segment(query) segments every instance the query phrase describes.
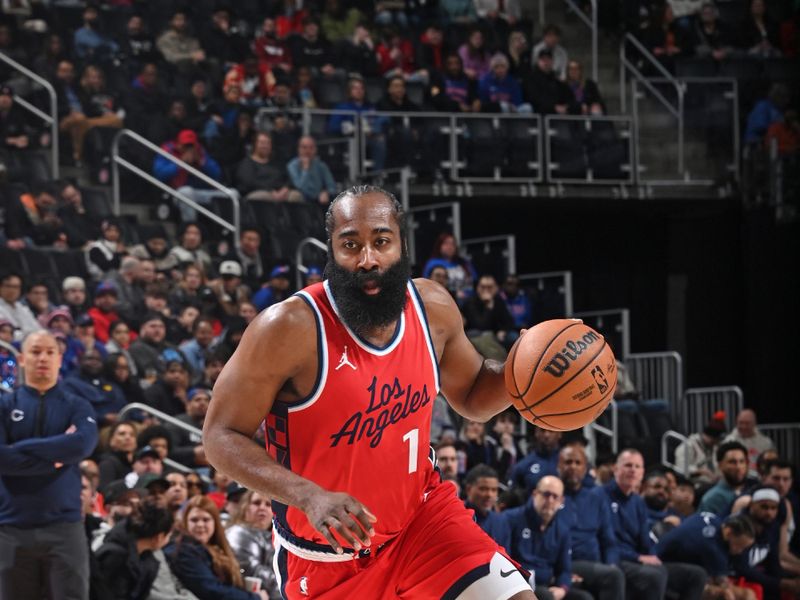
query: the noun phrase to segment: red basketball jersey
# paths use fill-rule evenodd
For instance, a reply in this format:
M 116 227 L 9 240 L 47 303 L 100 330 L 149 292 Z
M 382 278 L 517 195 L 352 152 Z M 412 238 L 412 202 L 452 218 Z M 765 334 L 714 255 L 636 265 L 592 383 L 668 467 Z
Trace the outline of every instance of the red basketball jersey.
M 385 347 L 379 348 L 363 340 L 340 320 L 334 299 L 326 281 L 309 287 L 297 294 L 309 304 L 317 324 L 318 372 L 314 388 L 309 396 L 294 403 L 275 402 L 267 420 L 267 448 L 273 458 L 295 473 L 316 483 L 327 490 L 349 493 L 376 515 L 374 547 L 390 539 L 402 530 L 422 501 L 433 467 L 433 457 L 429 444 L 432 407 L 439 388 L 438 366 L 421 298 L 412 282 L 407 285 L 407 301 L 392 339 Z M 303 512 L 296 508 L 274 503 L 277 530 L 284 539 L 310 549 L 330 550 L 328 543 L 311 525 Z

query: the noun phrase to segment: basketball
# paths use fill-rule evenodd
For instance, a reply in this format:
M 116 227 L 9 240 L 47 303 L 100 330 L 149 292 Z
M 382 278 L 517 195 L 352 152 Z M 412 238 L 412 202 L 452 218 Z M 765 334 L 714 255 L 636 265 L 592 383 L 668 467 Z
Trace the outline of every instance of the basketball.
M 553 431 L 566 431 L 581 428 L 595 419 L 603 412 L 613 397 L 617 379 L 615 357 L 604 337 L 580 321 L 571 319 L 557 319 L 542 322 L 526 332 L 512 347 L 505 366 L 505 384 L 516 408 L 525 419 L 536 426 Z

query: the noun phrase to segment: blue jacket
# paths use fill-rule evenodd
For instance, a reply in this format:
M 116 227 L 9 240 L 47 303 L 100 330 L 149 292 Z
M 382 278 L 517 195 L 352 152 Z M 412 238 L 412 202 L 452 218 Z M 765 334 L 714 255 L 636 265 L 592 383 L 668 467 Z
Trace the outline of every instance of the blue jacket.
M 635 493 L 625 496 L 614 479 L 602 487 L 606 495 L 611 509 L 611 521 L 619 547 L 621 560 L 626 561 L 637 562 L 640 555 L 653 555 L 653 541 L 649 534 L 647 507 L 642 497 Z
M 94 410 L 87 401 L 66 391 L 60 383 L 43 394 L 25 385 L 11 393 L 0 396 L 0 525 L 10 525 L 22 528 L 33 528 L 51 524 L 79 522 L 81 518 L 81 482 L 79 462 L 94 451 L 98 438 L 98 434 Z M 73 424 L 77 430 L 71 434 L 64 433 Z M 64 464 L 58 470 L 54 465 L 57 461 Z
M 500 514 L 507 520 L 511 531 L 511 545 L 507 549 L 513 558 L 525 568 L 535 572 L 536 585 L 546 587 L 552 585 L 570 588 L 571 582 L 570 526 L 563 510 L 559 510 L 546 529 L 541 531 L 541 520 L 533 505 L 533 500 L 529 499 L 527 503 L 523 506 L 507 510 Z
M 163 550 L 171 570 L 184 586 L 201 600 L 259 600 L 257 595 L 225 583 L 221 582 L 213 571 L 211 554 L 201 544 L 192 538 L 184 536 L 179 541 L 169 543 Z
M 369 113 L 374 111 L 375 107 L 371 104 L 367 102 L 357 104 L 351 101 L 348 101 L 337 104 L 333 109 L 337 111 L 349 111 L 357 113 L 360 117 L 362 113 Z M 343 123 L 348 122 L 352 123 L 354 119 L 352 115 L 338 113 L 331 116 L 328 125 L 328 133 L 336 135 L 342 135 L 342 127 Z M 367 121 L 372 131 L 376 133 L 382 132 L 384 126 L 388 120 L 387 118 L 374 115 L 367 117 Z
M 475 507 L 468 503 L 466 503 L 467 508 L 473 510 L 476 523 L 496 542 L 508 551 L 511 540 L 511 533 L 508 522 L 500 513 L 493 511 L 489 511 L 486 515 L 482 515 Z
M 512 315 L 516 327 L 521 328 L 529 327 L 533 321 L 532 306 L 531 300 L 525 292 L 521 291 L 515 296 L 509 298 L 505 292 L 499 293 L 505 302 L 510 314 Z
M 618 564 L 620 559 L 619 550 L 611 519 L 611 511 L 604 490 L 598 487 L 588 487 L 584 485 L 576 492 L 566 491 L 564 512 L 570 525 L 572 556 L 574 560 L 601 562 L 608 564 Z
M 99 423 L 108 413 L 118 413 L 127 403 L 124 393 L 118 385 L 102 377 L 98 377 L 88 380 L 82 377 L 79 372 L 73 372 L 63 380 L 63 385 L 65 391 L 89 401 L 95 412 L 95 417 Z
M 508 483 L 509 487 L 517 487 L 525 489 L 526 497 L 530 495 L 540 479 L 545 476 L 550 475 L 558 476 L 557 466 L 559 451 L 557 449 L 548 455 L 540 454 L 534 451 L 529 454 L 512 468 Z
M 727 544 L 722 538 L 722 519 L 711 513 L 696 513 L 662 536 L 655 548 L 656 553 L 662 561 L 671 562 L 681 562 L 693 564 L 703 567 L 711 577 L 723 577 L 729 575 L 731 570 Z
M 506 102 L 515 106 L 522 104 L 522 91 L 520 86 L 516 79 L 510 75 L 501 80 L 496 77 L 491 71 L 481 78 L 479 85 L 479 96 L 482 103 L 497 102 Z
M 722 517 L 729 515 L 733 504 L 739 494 L 723 479 L 706 491 L 701 500 L 698 507 L 698 512 L 709 512 Z
M 744 577 L 749 581 L 760 584 L 763 588 L 765 600 L 776 599 L 780 597 L 780 579 L 792 576 L 785 572 L 780 563 L 779 551 L 780 535 L 780 524 L 776 518 L 770 525 L 761 528 L 761 532 L 757 532 L 754 543 L 750 548 L 733 559 L 733 566 L 736 575 Z M 749 507 L 742 512 L 749 515 Z
M 305 200 L 310 202 L 317 203 L 320 194 L 323 190 L 327 190 L 330 196 L 330 201 L 337 195 L 337 186 L 329 167 L 319 158 L 315 157 L 311 162 L 308 170 L 303 170 L 301 166 L 301 162 L 299 158 L 295 158 L 290 161 L 287 166 L 287 170 L 293 186 L 303 194 Z
M 758 143 L 762 141 L 770 125 L 783 120 L 783 114 L 770 99 L 763 99 L 757 103 L 748 116 L 744 136 L 744 143 Z

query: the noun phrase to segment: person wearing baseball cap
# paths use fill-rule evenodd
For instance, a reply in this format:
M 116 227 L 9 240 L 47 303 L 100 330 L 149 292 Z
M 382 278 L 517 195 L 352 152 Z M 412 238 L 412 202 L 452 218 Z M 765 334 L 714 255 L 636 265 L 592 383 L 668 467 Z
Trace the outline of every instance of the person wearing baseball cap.
M 323 281 L 323 274 L 321 268 L 314 266 L 310 266 L 307 270 L 305 274 L 305 282 L 306 286 L 309 286 L 319 282 Z
M 87 301 L 86 284 L 82 277 L 74 276 L 67 276 L 62 283 L 62 297 L 64 302 L 64 306 L 69 310 L 73 320 L 88 310 Z
M 118 291 L 114 281 L 102 281 L 95 289 L 94 305 L 89 310 L 87 314 L 92 318 L 95 328 L 95 334 L 97 338 L 101 343 L 106 344 L 109 339 L 109 328 L 111 323 L 121 319 L 116 309 L 118 302 Z
M 220 305 L 227 315 L 232 316 L 238 314 L 238 302 L 249 299 L 250 293 L 249 288 L 242 283 L 243 271 L 241 263 L 235 260 L 228 259 L 222 262 L 219 267 L 219 278 L 209 282 L 209 288 L 214 292 Z
M 266 283 L 253 295 L 251 300 L 258 311 L 260 311 L 287 298 L 290 294 L 290 274 L 291 268 L 287 265 L 277 265 L 271 271 L 269 275 L 269 281 Z
M 706 424 L 702 432 L 691 434 L 686 441 L 681 443 L 675 450 L 675 463 L 679 472 L 688 477 L 695 484 L 707 484 L 716 482 L 718 465 L 715 456 L 715 451 L 726 432 L 725 415 L 724 411 L 717 411 Z
M 153 175 L 160 180 L 168 184 L 180 193 L 201 206 L 210 207 L 214 197 L 220 196 L 220 192 L 210 189 L 206 183 L 182 166 L 159 155 L 155 159 L 153 167 Z M 160 148 L 189 166 L 203 173 L 214 180 L 219 181 L 222 174 L 220 166 L 207 152 L 200 143 L 197 135 L 192 129 L 184 129 L 179 131 L 175 139 L 164 143 Z M 178 206 L 183 223 L 197 221 L 197 211 L 185 203 L 178 201 Z M 233 193 L 238 194 L 235 190 L 229 190 Z

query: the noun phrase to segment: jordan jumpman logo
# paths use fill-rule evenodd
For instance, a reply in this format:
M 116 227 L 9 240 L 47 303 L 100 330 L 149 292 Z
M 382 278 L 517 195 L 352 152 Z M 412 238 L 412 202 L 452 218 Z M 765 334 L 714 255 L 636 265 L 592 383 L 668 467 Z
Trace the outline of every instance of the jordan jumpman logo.
M 347 354 L 347 347 L 345 344 L 344 349 L 338 365 L 335 369 L 337 371 L 341 368 L 346 365 L 350 367 L 354 370 L 358 369 L 354 364 L 349 361 Z

